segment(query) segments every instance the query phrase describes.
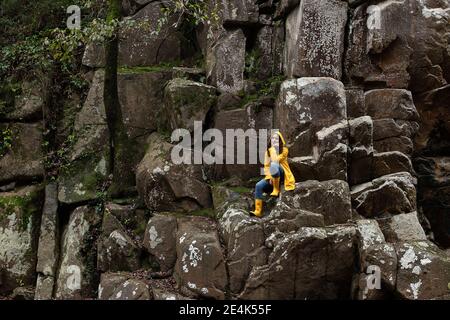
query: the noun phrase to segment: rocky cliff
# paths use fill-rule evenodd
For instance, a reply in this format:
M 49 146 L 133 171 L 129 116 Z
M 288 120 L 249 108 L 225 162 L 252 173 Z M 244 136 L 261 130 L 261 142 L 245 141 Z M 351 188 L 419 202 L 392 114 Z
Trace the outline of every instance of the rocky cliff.
M 135 174 L 135 185 L 119 195 L 107 194 L 111 156 L 107 143 L 110 139 L 104 106 L 105 50 L 102 44 L 93 43 L 84 48 L 83 71 L 91 86 L 85 98 L 70 96 L 60 100 L 63 111 L 52 124 L 57 138 L 47 142 L 49 85 L 38 81 L 24 81 L 19 94 L 0 111 L 0 296 L 33 299 L 304 299 L 450 299 L 450 2 L 446 0 L 209 0 L 219 17 L 217 24 L 187 30 L 165 25 L 156 36 L 152 31 L 156 25 L 121 30 L 119 45 L 118 96 L 130 145 L 129 156 L 116 166 Z M 251 217 L 254 184 L 259 178 L 259 165 L 174 164 L 169 157 L 174 147 L 167 135 L 177 128 L 194 129 L 194 121 L 201 121 L 204 129 L 281 129 L 290 145 L 289 162 L 297 181 L 295 191 L 283 192 L 278 199 L 266 201 L 264 218 Z M 123 0 L 125 19 L 159 21 L 162 2 L 149 0 Z M 64 157 L 55 175 L 48 170 L 49 149 Z M 381 287 L 374 289 L 371 285 L 379 273 Z

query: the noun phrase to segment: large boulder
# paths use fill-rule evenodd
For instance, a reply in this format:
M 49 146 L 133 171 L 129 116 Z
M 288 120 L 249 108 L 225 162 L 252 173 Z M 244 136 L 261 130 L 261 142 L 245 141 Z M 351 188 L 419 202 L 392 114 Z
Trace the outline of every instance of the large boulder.
M 47 98 L 48 90 L 46 90 L 46 82 L 35 79 L 36 80 L 22 82 L 20 90 L 20 94 L 14 97 L 14 102 L 8 103 L 0 103 L 0 121 L 16 121 L 21 122 L 42 119 L 43 111 Z
M 256 266 L 252 271 L 240 298 L 245 299 L 346 299 L 350 294 L 354 262 L 354 246 L 355 228 L 351 226 L 338 226 L 331 228 L 301 228 L 298 232 L 281 236 L 274 240 L 274 248 L 268 259 L 268 263 L 263 266 Z
M 291 145 L 290 152 L 290 158 L 296 157 L 313 156 L 318 160 L 319 155 L 314 155 L 314 148 L 317 143 L 317 139 L 336 142 L 336 144 L 326 144 L 327 148 L 322 148 L 320 153 L 322 157 L 328 155 L 325 153 L 341 148 L 341 144 L 346 144 L 345 136 L 339 135 L 344 131 L 346 126 L 342 122 L 347 120 L 346 105 L 346 97 L 344 87 L 342 83 L 336 80 L 329 78 L 302 78 L 298 79 L 288 80 L 282 83 L 276 105 L 274 127 L 280 129 L 287 141 Z M 319 137 L 315 135 L 322 130 Z M 330 177 L 327 179 L 332 179 L 337 177 Z M 326 130 L 327 126 L 331 129 Z
M 404 172 L 387 175 L 379 178 L 370 182 L 352 187 L 351 194 L 353 206 L 360 215 L 369 218 L 380 216 L 387 213 L 394 214 L 408 213 L 416 210 L 416 197 L 415 180 L 410 173 Z
M 171 153 L 173 146 L 165 141 L 160 135 L 155 133 L 149 136 L 147 152 L 138 167 L 136 176 L 138 193 L 149 209 L 157 211 L 195 211 L 204 208 L 210 208 L 212 204 L 210 190 L 209 186 L 203 181 L 202 165 L 174 164 L 171 160 Z
M 417 300 L 432 299 L 449 299 L 450 297 L 448 286 L 450 282 L 450 257 L 446 252 L 439 249 L 433 243 L 426 241 L 420 241 L 416 242 L 406 242 L 397 244 L 395 247 L 398 258 L 396 291 L 399 296 L 405 299 L 413 299 Z
M 0 183 L 21 180 L 29 181 L 35 178 L 42 178 L 44 174 L 43 156 L 42 149 L 43 142 L 42 131 L 42 125 L 39 123 L 34 124 L 18 123 L 12 123 L 8 124 L 0 124 Z
M 329 77 L 341 80 L 344 45 L 345 28 L 347 20 L 347 10 L 348 4 L 344 1 L 332 0 L 303 0 L 297 8 L 288 15 L 286 22 L 286 36 L 284 60 L 285 74 L 289 77 Z
M 136 271 L 140 266 L 140 257 L 141 251 L 139 247 L 128 234 L 126 229 L 114 215 L 106 207 L 103 218 L 100 237 L 98 241 L 97 258 L 97 269 L 103 272 L 110 271 L 110 272 L 121 271 Z
M 306 156 L 312 154 L 312 138 L 316 132 L 326 127 L 328 127 L 347 119 L 346 104 L 346 100 L 344 86 L 341 82 L 330 78 L 302 78 L 298 79 L 284 81 L 281 86 L 275 110 L 275 127 L 280 129 L 288 142 L 292 145 L 291 150 L 292 156 Z
M 141 279 L 134 278 L 132 274 L 124 273 L 105 273 L 101 275 L 100 283 L 98 287 L 98 300 L 152 300 L 153 295 L 149 285 Z
M 277 206 L 281 206 L 293 210 L 303 210 L 323 215 L 325 224 L 326 225 L 340 224 L 345 223 L 352 218 L 350 193 L 348 184 L 344 181 L 340 180 L 333 180 L 320 182 L 311 180 L 305 182 L 297 183 L 294 191 L 286 192 L 282 192 Z
M 172 25 L 173 21 L 173 17 L 169 17 L 169 21 L 162 26 L 159 30 L 158 25 L 164 18 L 162 13 L 163 5 L 161 1 L 152 1 L 134 15 L 125 19 L 131 21 L 131 27 L 125 24 L 119 32 L 119 65 L 132 67 L 137 66 L 150 66 L 164 62 L 169 62 L 178 60 L 181 56 L 181 37 Z M 103 44 L 94 43 L 87 46 L 83 58 L 83 64 L 92 68 L 105 67 L 105 48 Z M 157 29 L 160 32 L 153 32 Z
M 0 193 L 0 294 L 9 293 L 17 287 L 25 285 L 34 285 L 35 277 L 36 257 L 39 233 L 39 225 L 41 217 L 44 197 L 42 188 L 38 186 L 31 186 L 21 188 L 11 192 Z
M 384 234 L 387 242 L 415 241 L 427 240 L 426 235 L 420 223 L 416 212 L 411 212 L 397 215 L 384 219 L 380 219 L 380 224 Z
M 193 131 L 194 127 L 194 121 L 198 121 L 205 122 L 207 114 L 211 108 L 215 106 L 217 98 L 215 88 L 201 83 L 177 78 L 172 80 L 166 85 L 164 93 L 164 111 L 161 115 L 166 119 L 167 127 L 170 131 L 181 128 Z
M 143 241 L 143 245 L 150 254 L 155 258 L 159 266 L 161 272 L 171 272 L 175 265 L 177 259 L 176 250 L 176 243 L 177 221 L 175 216 L 166 214 L 157 214 L 149 219 L 145 232 L 145 236 Z
M 258 22 L 259 14 L 258 1 L 254 0 L 215 0 L 211 3 L 216 6 L 217 13 L 220 18 L 222 24 L 227 26 L 244 25 L 254 24 Z
M 374 119 L 378 119 L 391 118 L 397 120 L 418 120 L 418 115 L 417 110 L 414 104 L 412 95 L 410 91 L 398 89 L 376 89 L 365 92 L 365 102 L 367 113 L 370 116 Z
M 345 64 L 346 72 L 353 83 L 381 84 L 393 88 L 410 88 L 415 92 L 422 92 L 443 86 L 448 83 L 449 72 L 448 33 L 449 5 L 447 1 L 417 0 L 405 0 L 401 1 L 390 1 L 377 4 L 366 2 L 360 5 L 353 14 L 348 41 L 348 49 Z
M 244 89 L 244 83 L 245 53 L 246 39 L 242 29 L 236 29 L 234 30 L 226 31 L 221 35 L 213 46 L 208 50 L 207 57 L 207 76 L 210 83 L 222 92 L 227 92 L 236 94 Z
M 229 195 L 227 203 L 230 205 L 219 219 L 219 229 L 223 240 L 226 246 L 229 278 L 229 284 L 231 293 L 235 295 L 241 292 L 253 267 L 266 264 L 268 252 L 265 246 L 265 239 L 264 224 L 256 218 L 249 216 L 248 212 L 239 208 L 245 205 L 245 201 L 240 200 L 234 201 L 232 195 Z
M 96 247 L 94 246 L 96 230 L 100 222 L 100 218 L 93 207 L 84 206 L 77 208 L 72 212 L 68 223 L 62 235 L 60 262 L 55 290 L 55 298 L 60 299 L 71 299 L 92 298 L 94 293 L 96 284 L 94 283 L 96 272 L 95 268 L 96 256 Z
M 187 294 L 200 297 L 219 299 L 224 299 L 227 286 L 227 273 L 223 254 L 218 234 L 212 221 L 208 219 L 199 217 L 183 218 L 178 220 L 177 243 L 177 260 L 175 270 L 175 277 L 181 290 Z

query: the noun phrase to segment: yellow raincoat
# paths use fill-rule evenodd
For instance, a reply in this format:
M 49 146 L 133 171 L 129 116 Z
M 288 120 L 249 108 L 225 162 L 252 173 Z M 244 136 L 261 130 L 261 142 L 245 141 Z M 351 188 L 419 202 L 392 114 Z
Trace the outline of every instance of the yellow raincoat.
M 265 175 L 265 180 L 272 179 L 270 172 L 270 166 L 271 162 L 278 162 L 284 171 L 284 186 L 286 191 L 290 191 L 295 189 L 295 178 L 289 166 L 288 161 L 288 148 L 284 146 L 286 145 L 285 141 L 281 133 L 277 132 L 284 145 L 282 153 L 278 155 L 274 147 L 269 148 L 268 153 L 266 150 L 265 156 L 264 169 Z

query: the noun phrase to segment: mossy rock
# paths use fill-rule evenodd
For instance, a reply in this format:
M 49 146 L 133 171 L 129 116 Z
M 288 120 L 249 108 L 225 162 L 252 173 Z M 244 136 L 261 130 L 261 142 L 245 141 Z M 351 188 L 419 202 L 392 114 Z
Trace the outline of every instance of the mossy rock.
M 0 293 L 8 293 L 17 287 L 28 285 L 34 285 L 35 279 L 35 270 L 38 238 L 44 197 L 43 186 L 28 186 L 13 192 L 0 193 L 0 244 L 0 266 L 2 266 L 2 284 L 0 287 Z

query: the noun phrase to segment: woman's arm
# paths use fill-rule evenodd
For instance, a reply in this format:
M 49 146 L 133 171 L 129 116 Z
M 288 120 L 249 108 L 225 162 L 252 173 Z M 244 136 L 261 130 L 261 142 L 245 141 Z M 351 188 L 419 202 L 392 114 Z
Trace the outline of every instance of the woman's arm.
M 277 156 L 277 161 L 280 162 L 281 162 L 287 159 L 288 157 L 288 148 L 284 147 L 282 153 Z

